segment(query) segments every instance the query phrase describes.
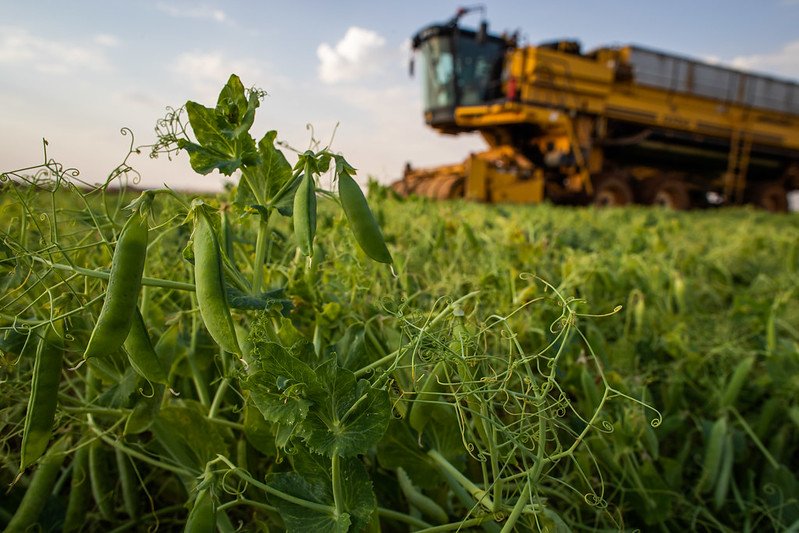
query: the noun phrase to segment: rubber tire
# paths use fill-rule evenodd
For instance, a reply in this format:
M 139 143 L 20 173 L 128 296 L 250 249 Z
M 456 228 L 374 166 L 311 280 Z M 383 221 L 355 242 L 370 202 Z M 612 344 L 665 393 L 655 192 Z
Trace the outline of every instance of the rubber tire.
M 652 198 L 652 204 L 658 206 L 674 210 L 688 210 L 691 206 L 691 199 L 690 192 L 686 183 L 680 180 L 665 181 L 658 186 Z
M 780 213 L 788 211 L 788 203 L 787 190 L 781 183 L 775 182 L 770 182 L 757 185 L 754 189 L 752 196 L 752 203 L 760 208 L 771 212 Z
M 628 205 L 633 202 L 633 192 L 631 187 L 627 181 L 623 179 L 615 177 L 608 177 L 598 184 L 593 201 L 594 205 L 601 207 L 616 207 Z

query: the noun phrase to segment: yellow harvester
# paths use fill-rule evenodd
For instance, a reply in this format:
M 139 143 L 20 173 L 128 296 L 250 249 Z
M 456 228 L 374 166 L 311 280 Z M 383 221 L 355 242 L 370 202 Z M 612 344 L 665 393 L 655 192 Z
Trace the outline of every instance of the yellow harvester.
M 799 188 L 799 83 L 739 71 L 636 46 L 606 47 L 583 53 L 576 41 L 559 41 L 520 47 L 515 36 L 488 34 L 484 21 L 476 31 L 459 26 L 464 9 L 448 22 L 424 28 L 413 37 L 413 49 L 421 55 L 425 123 L 443 133 L 479 132 L 490 147 L 486 152 L 472 154 L 461 164 L 429 169 L 406 168 L 403 179 L 392 185 L 397 192 L 443 198 L 463 197 L 479 201 L 533 203 L 547 199 L 559 203 L 594 203 L 602 205 L 659 204 L 678 209 L 716 204 L 752 203 L 775 212 L 787 209 L 787 192 Z

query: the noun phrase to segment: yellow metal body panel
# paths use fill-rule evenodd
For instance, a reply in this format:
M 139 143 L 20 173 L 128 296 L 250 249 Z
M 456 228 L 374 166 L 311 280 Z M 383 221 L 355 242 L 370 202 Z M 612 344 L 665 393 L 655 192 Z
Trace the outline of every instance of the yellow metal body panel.
M 730 139 L 735 131 L 746 131 L 754 145 L 775 146 L 799 151 L 799 116 L 764 109 L 746 108 L 739 105 L 728 105 L 719 100 L 640 85 L 630 80 L 614 81 L 616 62 L 624 60 L 624 50 L 604 50 L 594 58 L 534 47 L 513 50 L 507 61 L 507 78 L 513 78 L 518 85 L 519 101 L 489 105 L 460 107 L 456 109 L 456 124 L 465 129 L 478 129 L 520 123 L 534 124 L 551 133 L 561 131 L 568 117 L 577 113 L 625 121 L 647 126 L 725 139 Z

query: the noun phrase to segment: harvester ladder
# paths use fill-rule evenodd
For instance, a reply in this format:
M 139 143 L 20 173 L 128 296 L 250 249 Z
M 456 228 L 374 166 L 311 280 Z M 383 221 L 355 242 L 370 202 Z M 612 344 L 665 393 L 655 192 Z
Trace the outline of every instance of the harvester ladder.
M 578 104 L 577 98 L 575 94 L 573 75 L 569 63 L 564 61 L 563 64 L 563 75 L 567 89 L 566 91 L 556 91 L 559 96 L 561 112 L 565 115 L 565 125 L 566 131 L 575 161 L 575 165 L 580 177 L 580 185 L 589 195 L 593 194 L 593 188 L 587 164 L 576 133 L 574 123 L 577 116 L 576 112 Z M 569 106 L 566 98 L 566 94 L 570 94 L 573 101 L 573 105 Z
M 741 126 L 733 129 L 730 145 L 730 151 L 728 157 L 728 164 L 724 182 L 724 196 L 733 203 L 742 203 L 747 173 L 750 160 L 752 141 L 752 133 L 746 126 L 744 122 Z

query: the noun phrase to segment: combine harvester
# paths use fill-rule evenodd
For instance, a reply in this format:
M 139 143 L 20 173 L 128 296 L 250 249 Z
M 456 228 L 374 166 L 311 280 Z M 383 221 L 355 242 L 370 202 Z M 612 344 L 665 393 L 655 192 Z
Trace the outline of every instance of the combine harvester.
M 406 168 L 403 178 L 391 186 L 402 195 L 413 194 L 441 199 L 460 198 L 488 202 L 536 203 L 547 199 L 555 203 L 615 206 L 634 203 L 663 205 L 674 209 L 750 203 L 771 211 L 786 211 L 788 191 L 799 188 L 799 83 L 748 73 L 635 46 L 605 47 L 583 53 L 577 41 L 557 41 L 520 47 L 516 36 L 488 34 L 485 19 L 475 31 L 460 26 L 460 19 L 472 9 L 462 9 L 447 23 L 426 27 L 413 37 L 413 50 L 421 54 L 425 122 L 444 135 L 478 131 L 490 148 L 456 165 L 425 169 Z

